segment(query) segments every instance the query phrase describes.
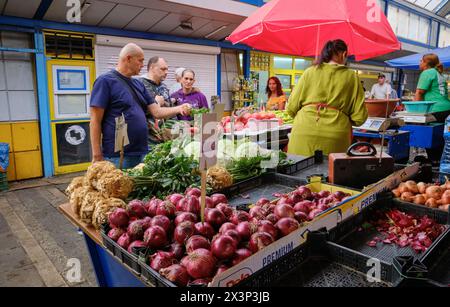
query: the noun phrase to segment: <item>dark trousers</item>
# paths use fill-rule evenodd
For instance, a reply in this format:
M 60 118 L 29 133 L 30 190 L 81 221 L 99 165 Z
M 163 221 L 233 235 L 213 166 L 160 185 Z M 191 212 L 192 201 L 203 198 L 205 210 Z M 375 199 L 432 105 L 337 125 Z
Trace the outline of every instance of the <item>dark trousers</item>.
M 435 148 L 427 149 L 426 149 L 428 157 L 434 164 L 439 164 L 441 159 L 444 147 L 444 143 L 440 146 Z M 450 115 L 450 109 L 449 111 L 445 111 L 441 112 L 433 113 L 433 116 L 437 119 L 437 123 L 445 123 L 446 118 Z

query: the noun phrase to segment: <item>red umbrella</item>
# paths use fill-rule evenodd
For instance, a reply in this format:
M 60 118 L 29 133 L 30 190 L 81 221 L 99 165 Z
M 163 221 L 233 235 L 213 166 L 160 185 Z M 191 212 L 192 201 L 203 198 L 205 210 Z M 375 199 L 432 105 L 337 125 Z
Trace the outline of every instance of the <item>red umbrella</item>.
M 341 39 L 349 45 L 349 54 L 354 56 L 358 61 L 386 54 L 400 49 L 401 45 L 393 31 L 386 17 L 375 0 L 272 0 L 256 11 L 241 24 L 228 38 L 233 44 L 244 43 L 256 49 L 263 50 L 275 53 L 308 56 L 315 56 L 319 54 L 322 47 L 328 40 Z

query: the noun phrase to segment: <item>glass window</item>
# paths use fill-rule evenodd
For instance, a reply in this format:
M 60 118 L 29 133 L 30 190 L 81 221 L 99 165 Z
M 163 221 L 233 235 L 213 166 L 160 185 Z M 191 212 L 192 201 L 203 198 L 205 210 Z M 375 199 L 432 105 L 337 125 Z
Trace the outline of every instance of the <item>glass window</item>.
M 419 30 L 420 18 L 419 16 L 414 14 L 410 14 L 409 18 L 409 22 L 408 37 L 406 38 L 417 41 L 419 40 Z
M 439 37 L 439 47 L 442 47 L 440 48 L 446 47 L 450 45 L 450 27 L 446 27 L 442 25 L 441 25 Z
M 283 89 L 291 89 L 291 78 L 293 78 L 289 75 L 276 75 L 276 77 L 278 77 L 282 85 Z
M 277 69 L 289 69 L 289 70 L 293 68 L 293 59 L 289 57 L 281 57 L 275 56 L 274 59 L 274 68 Z
M 58 95 L 58 112 L 57 116 L 60 115 L 67 115 L 72 114 L 76 115 L 81 114 L 87 114 L 87 110 L 86 95 L 84 94 L 74 94 L 72 95 Z
M 312 62 L 310 60 L 302 59 L 295 59 L 295 69 L 298 70 L 304 70 L 311 66 Z
M 427 18 L 420 17 L 420 22 L 418 36 L 418 41 L 419 41 L 426 44 L 427 43 L 428 43 L 429 36 L 430 22 Z
M 295 84 L 294 82 L 295 86 L 298 82 L 302 75 L 300 74 L 296 74 L 295 77 Z
M 397 34 L 397 35 L 407 39 L 408 36 L 408 26 L 409 14 L 407 11 L 399 9 L 398 19 Z

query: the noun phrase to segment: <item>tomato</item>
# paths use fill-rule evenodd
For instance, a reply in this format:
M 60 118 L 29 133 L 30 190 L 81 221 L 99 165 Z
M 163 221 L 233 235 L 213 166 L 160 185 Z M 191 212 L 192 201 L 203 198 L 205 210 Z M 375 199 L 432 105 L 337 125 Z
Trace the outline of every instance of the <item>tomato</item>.
M 283 120 L 280 118 L 278 118 L 278 122 L 281 127 L 283 124 Z
M 246 113 L 241 117 L 241 121 L 245 124 L 247 123 L 250 118 L 252 118 L 252 115 L 248 113 Z
M 255 113 L 253 118 L 257 119 L 258 120 L 262 120 L 263 118 L 261 114 L 262 113 Z

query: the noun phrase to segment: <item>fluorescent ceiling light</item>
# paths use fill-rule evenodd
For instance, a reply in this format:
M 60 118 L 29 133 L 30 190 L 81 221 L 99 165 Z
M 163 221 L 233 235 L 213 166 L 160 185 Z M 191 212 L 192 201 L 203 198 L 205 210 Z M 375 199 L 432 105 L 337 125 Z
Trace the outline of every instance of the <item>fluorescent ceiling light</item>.
M 224 25 L 222 26 L 221 27 L 206 35 L 205 38 L 208 38 L 212 36 L 226 28 L 228 27 Z

